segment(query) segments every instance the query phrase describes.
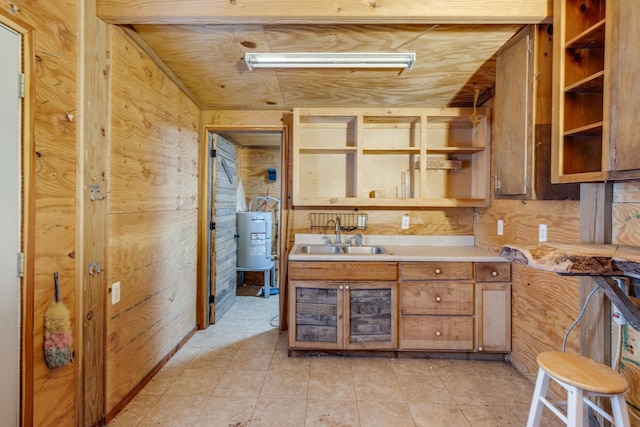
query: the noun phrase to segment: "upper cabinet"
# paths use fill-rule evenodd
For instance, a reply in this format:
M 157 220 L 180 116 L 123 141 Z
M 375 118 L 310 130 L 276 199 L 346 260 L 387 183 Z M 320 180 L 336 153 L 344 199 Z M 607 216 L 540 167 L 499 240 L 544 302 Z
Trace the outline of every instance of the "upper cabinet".
M 299 206 L 373 207 L 466 207 L 487 206 L 489 202 L 490 121 L 489 110 L 485 108 L 398 108 L 334 109 L 302 108 L 294 109 L 293 126 L 293 204 Z
M 554 2 L 555 39 L 554 44 L 554 116 L 552 172 L 554 182 L 582 182 L 640 178 L 640 154 L 638 133 L 635 129 L 640 112 L 640 99 L 635 95 L 640 77 L 640 62 L 635 54 L 640 46 L 640 2 L 633 0 L 563 0 Z
M 579 199 L 579 185 L 574 183 L 568 184 L 551 184 L 551 141 L 552 45 L 552 25 L 531 25 L 526 27 L 510 40 L 497 54 L 495 95 L 493 107 L 492 144 L 494 175 L 494 197 L 504 199 L 556 200 Z

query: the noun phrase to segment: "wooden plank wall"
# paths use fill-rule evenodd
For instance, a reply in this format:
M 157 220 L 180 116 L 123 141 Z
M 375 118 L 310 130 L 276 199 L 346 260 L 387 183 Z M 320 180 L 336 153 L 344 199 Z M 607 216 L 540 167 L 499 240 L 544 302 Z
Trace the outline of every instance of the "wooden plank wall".
M 35 222 L 33 259 L 27 264 L 35 266 L 27 274 L 34 277 L 33 300 L 33 330 L 25 333 L 25 337 L 32 335 L 32 340 L 26 338 L 24 351 L 33 353 L 33 364 L 25 368 L 33 371 L 33 383 L 29 389 L 35 390 L 32 408 L 37 408 L 33 414 L 27 414 L 23 424 L 67 426 L 76 426 L 75 387 L 77 364 L 70 364 L 62 368 L 50 369 L 45 364 L 42 350 L 43 344 L 44 314 L 48 304 L 53 298 L 53 273 L 59 271 L 62 300 L 70 311 L 74 337 L 73 348 L 78 348 L 76 324 L 75 274 L 76 202 L 76 187 L 77 83 L 77 20 L 77 1 L 61 0 L 38 2 L 21 2 L 11 17 L 32 28 L 34 35 L 35 58 L 24 58 L 35 65 L 33 86 L 28 89 L 34 93 L 34 104 L 30 106 L 34 119 L 34 208 Z M 8 12 L 12 5 L 2 8 Z
M 635 246 L 640 246 L 640 181 L 615 183 L 613 189 L 612 224 L 612 243 L 617 244 Z M 640 354 L 638 350 L 640 346 L 640 332 L 627 325 L 619 327 L 614 322 L 612 326 L 613 346 L 612 353 L 615 357 L 616 351 L 621 351 L 621 357 L 620 368 L 630 385 L 630 390 L 625 397 L 635 416 L 631 418 L 632 425 L 640 425 L 639 419 L 640 415 Z M 622 333 L 621 349 L 617 350 L 617 338 L 619 333 Z
M 107 301 L 106 344 L 106 410 L 111 410 L 166 356 L 195 328 L 196 266 L 197 247 L 199 110 L 119 28 L 113 28 L 111 142 L 110 152 L 108 234 L 109 238 L 107 271 L 109 288 Z M 121 302 L 111 306 L 110 292 L 113 282 L 121 283 Z
M 579 311 L 579 280 L 575 278 L 565 278 L 552 273 L 539 271 L 523 266 L 514 264 L 512 278 L 512 352 L 509 357 L 512 364 L 530 380 L 534 382 L 537 369 L 536 357 L 538 353 L 547 350 L 560 350 L 563 338 L 567 329 L 576 318 Z M 476 209 L 474 221 L 474 232 L 477 246 L 497 251 L 506 243 L 521 244 L 536 244 L 538 237 L 538 224 L 548 224 L 548 241 L 571 243 L 579 243 L 579 201 L 527 201 L 493 200 L 490 208 Z M 577 327 L 569 337 L 567 348 L 577 352 L 579 332 Z M 498 236 L 496 232 L 498 219 L 504 220 L 504 235 Z
M 222 137 L 218 136 L 217 141 L 217 147 L 215 187 L 215 220 L 216 224 L 215 239 L 215 310 L 210 317 L 210 322 L 214 323 L 219 320 L 235 301 L 236 295 L 236 266 L 237 262 L 235 237 L 236 227 L 237 175 L 237 154 L 236 147 Z M 231 177 L 231 181 L 221 163 L 223 158 Z

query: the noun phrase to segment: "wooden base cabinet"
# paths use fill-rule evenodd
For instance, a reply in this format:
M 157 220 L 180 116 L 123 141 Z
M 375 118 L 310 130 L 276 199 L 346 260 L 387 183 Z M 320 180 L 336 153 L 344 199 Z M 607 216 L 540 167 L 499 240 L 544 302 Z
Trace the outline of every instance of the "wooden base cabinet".
M 474 267 L 476 304 L 475 303 L 476 323 L 476 351 L 487 352 L 511 352 L 511 263 L 476 263 Z
M 289 349 L 347 350 L 388 350 L 397 348 L 397 263 L 367 263 L 363 271 L 363 263 L 301 263 L 291 262 L 290 267 L 290 300 Z M 390 280 L 371 280 L 369 276 L 377 271 L 381 278 Z M 310 269 L 305 269 L 305 265 L 315 267 Z
M 400 290 L 400 317 L 399 346 L 400 350 L 420 351 L 444 351 L 495 352 L 500 353 L 509 352 L 511 346 L 510 263 L 437 262 L 400 263 Z

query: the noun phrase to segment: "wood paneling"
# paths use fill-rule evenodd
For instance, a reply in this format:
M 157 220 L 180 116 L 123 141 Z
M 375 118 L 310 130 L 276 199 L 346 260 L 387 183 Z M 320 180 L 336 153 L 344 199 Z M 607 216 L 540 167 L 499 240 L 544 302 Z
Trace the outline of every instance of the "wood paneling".
M 195 328 L 196 269 L 198 212 L 197 208 L 199 117 L 198 109 L 161 71 L 121 29 L 114 28 L 112 41 L 113 47 L 110 166 L 108 233 L 109 238 L 107 272 L 108 278 L 106 372 L 106 410 L 110 411 Z M 121 301 L 111 306 L 111 285 L 117 281 L 121 283 Z
M 512 364 L 529 379 L 534 382 L 537 371 L 536 357 L 538 353 L 547 350 L 560 350 L 567 329 L 577 316 L 580 309 L 579 302 L 579 279 L 564 277 L 514 264 L 512 270 L 512 351 L 509 357 Z M 580 203 L 576 201 L 523 201 L 493 200 L 490 208 L 476 210 L 474 224 L 476 245 L 497 251 L 506 243 L 536 244 L 538 237 L 538 224 L 548 224 L 548 241 L 571 243 L 579 243 L 579 212 Z M 569 337 L 567 349 L 578 352 L 579 325 Z M 504 235 L 498 236 L 496 232 L 498 219 L 504 220 Z
M 452 0 L 448 1 L 438 0 L 417 1 L 391 0 L 384 3 L 384 7 L 375 3 L 363 3 L 350 0 L 342 0 L 330 3 L 309 1 L 300 1 L 294 2 L 283 0 L 269 2 L 268 6 L 259 0 L 244 1 L 242 7 L 235 7 L 235 3 L 219 3 L 202 0 L 194 0 L 184 1 L 179 4 L 168 0 L 157 0 L 134 3 L 130 0 L 99 0 L 98 16 L 107 22 L 124 24 L 133 22 L 176 23 L 230 23 L 263 22 L 276 23 L 289 22 L 310 23 L 325 22 L 342 23 L 363 22 L 372 23 L 379 22 L 486 23 L 507 22 L 538 23 L 551 15 L 551 0 L 532 0 L 520 2 L 516 8 L 510 0 Z

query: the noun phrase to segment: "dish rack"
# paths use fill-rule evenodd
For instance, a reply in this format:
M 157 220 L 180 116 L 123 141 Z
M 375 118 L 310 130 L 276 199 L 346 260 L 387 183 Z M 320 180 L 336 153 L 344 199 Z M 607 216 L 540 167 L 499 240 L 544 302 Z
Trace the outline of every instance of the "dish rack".
M 368 218 L 368 214 L 358 213 L 349 213 L 339 212 L 331 213 L 323 212 L 321 213 L 309 213 L 310 226 L 311 230 L 318 229 L 322 229 L 323 232 L 331 232 L 335 231 L 336 219 L 340 218 L 340 228 L 345 231 L 366 230 L 366 223 Z

